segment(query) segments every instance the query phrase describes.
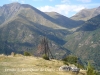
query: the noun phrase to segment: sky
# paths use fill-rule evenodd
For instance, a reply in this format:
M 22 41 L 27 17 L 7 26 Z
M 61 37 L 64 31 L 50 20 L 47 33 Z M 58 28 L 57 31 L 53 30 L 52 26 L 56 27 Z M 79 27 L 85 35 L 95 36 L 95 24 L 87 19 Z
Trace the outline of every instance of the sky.
M 67 17 L 70 17 L 74 15 L 80 11 L 80 10 L 84 9 L 88 9 L 95 8 L 100 6 L 100 0 L 4 0 L 0 1 L 0 6 L 4 6 L 2 5 L 7 4 L 14 2 L 18 2 L 24 4 L 29 4 L 38 9 L 44 12 L 56 12 L 61 14 Z

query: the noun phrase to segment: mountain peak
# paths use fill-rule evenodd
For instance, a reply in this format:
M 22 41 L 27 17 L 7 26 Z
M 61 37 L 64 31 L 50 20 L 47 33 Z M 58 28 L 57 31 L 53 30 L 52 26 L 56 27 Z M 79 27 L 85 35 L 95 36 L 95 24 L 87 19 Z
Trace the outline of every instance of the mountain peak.
M 90 9 L 84 9 L 79 12 L 75 15 L 71 17 L 71 19 L 76 20 L 81 20 L 86 21 L 100 14 L 100 5 L 99 7 Z
M 32 6 L 27 4 L 22 4 L 17 2 L 13 2 L 13 3 L 3 5 L 3 7 L 8 8 L 14 7 L 12 8 L 16 9 L 17 7 L 21 7 L 21 6 L 25 8 L 32 8 Z
M 0 10 L 1 12 L 4 16 L 5 17 L 7 18 L 7 16 L 10 16 L 18 12 L 19 11 L 21 10 L 19 9 L 26 8 L 34 8 L 30 5 L 26 4 L 21 4 L 17 2 L 13 2 L 13 3 L 2 5 L 4 6 L 0 7 Z
M 7 6 L 20 6 L 21 4 L 17 2 L 13 2 L 13 3 L 3 5 L 4 7 Z

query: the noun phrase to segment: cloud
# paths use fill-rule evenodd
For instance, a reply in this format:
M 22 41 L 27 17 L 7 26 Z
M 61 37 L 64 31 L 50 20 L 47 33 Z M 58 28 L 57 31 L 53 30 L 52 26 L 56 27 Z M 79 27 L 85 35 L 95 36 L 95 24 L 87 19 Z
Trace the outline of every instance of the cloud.
M 74 13 L 78 12 L 86 7 L 79 5 L 71 5 L 61 4 L 59 5 L 55 5 L 54 7 L 52 6 L 47 6 L 39 7 L 38 9 L 44 12 L 57 12 L 63 15 L 68 16 L 69 16 L 70 12 L 74 12 Z
M 25 3 L 25 0 L 10 0 L 8 1 L 15 2 Z
M 90 0 L 78 0 L 76 1 L 80 1 L 84 3 L 88 3 L 92 1 Z

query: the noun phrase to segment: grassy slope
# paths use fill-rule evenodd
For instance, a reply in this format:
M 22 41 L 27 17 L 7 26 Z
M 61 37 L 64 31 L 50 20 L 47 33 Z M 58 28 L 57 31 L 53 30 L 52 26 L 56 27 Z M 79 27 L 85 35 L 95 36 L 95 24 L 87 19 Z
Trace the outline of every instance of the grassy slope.
M 64 65 L 62 61 L 54 60 L 50 60 L 50 61 L 42 59 L 43 58 L 38 58 L 34 57 L 30 56 L 32 57 L 18 56 L 14 57 L 10 56 L 6 57 L 8 56 L 0 56 L 0 75 L 75 75 L 75 74 L 71 72 L 67 72 L 59 71 L 59 67 L 63 65 Z M 77 75 L 86 75 L 82 73 L 85 73 L 85 71 L 79 71 L 81 72 Z M 44 71 L 39 71 L 42 69 Z

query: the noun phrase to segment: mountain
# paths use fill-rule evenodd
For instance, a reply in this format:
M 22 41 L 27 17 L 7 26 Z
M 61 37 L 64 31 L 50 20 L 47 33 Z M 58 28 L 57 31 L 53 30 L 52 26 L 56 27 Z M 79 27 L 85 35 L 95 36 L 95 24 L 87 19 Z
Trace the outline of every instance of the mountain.
M 77 27 L 84 23 L 84 21 L 76 21 L 62 15 L 56 12 L 45 12 L 46 14 L 55 19 L 58 23 L 59 24 L 62 26 L 67 28 L 70 29 Z
M 15 3 L 10 3 L 12 4 L 7 4 L 1 7 L 0 8 L 0 39 L 0 53 L 11 54 L 9 53 L 14 52 L 23 53 L 24 51 L 28 51 L 32 53 L 32 54 L 36 54 L 37 49 L 38 45 L 42 39 L 44 37 L 45 37 L 50 41 L 49 44 L 51 51 L 55 57 L 56 55 L 58 59 L 66 55 L 71 53 L 70 51 L 62 47 L 63 43 L 64 45 L 66 41 L 62 38 L 66 35 L 71 33 L 71 32 L 67 30 L 68 29 L 64 27 L 58 23 L 58 21 L 37 9 L 29 5 L 25 4 Z M 58 53 L 58 57 L 57 55 Z
M 100 15 L 99 15 L 95 17 L 94 17 L 91 19 L 90 19 L 83 24 L 78 30 L 85 31 L 92 31 L 100 28 L 100 23 L 99 18 L 100 20 Z
M 81 20 L 86 21 L 100 14 L 100 5 L 99 7 L 91 9 L 84 9 L 79 12 L 75 15 L 71 17 L 71 19 L 76 20 Z
M 99 64 L 100 62 L 98 61 L 100 56 L 100 50 L 99 52 L 100 42 L 100 38 L 99 34 L 100 30 L 100 24 L 99 19 L 100 21 L 100 15 L 98 15 L 84 22 L 85 21 L 76 21 L 59 14 L 60 13 L 52 12 L 42 12 L 39 10 L 27 4 L 13 3 L 9 4 L 7 4 L 0 7 L 0 53 L 9 54 L 12 52 L 18 53 L 22 53 L 25 51 L 27 51 L 35 55 L 37 53 L 38 47 L 42 38 L 46 37 L 48 40 L 50 49 L 55 58 L 60 59 L 70 54 L 73 54 L 86 61 L 88 61 L 92 62 L 93 65 L 95 65 L 96 69 L 100 69 Z M 94 12 L 93 16 L 95 14 Z M 91 12 L 92 14 L 92 11 Z M 88 18 L 88 15 L 87 16 Z
M 99 50 L 100 46 L 100 20 L 99 22 L 100 18 L 100 15 L 97 16 L 85 22 L 77 31 L 72 34 L 71 34 L 66 37 L 66 41 L 67 41 L 65 45 L 63 46 L 66 48 L 70 50 L 72 50 L 70 51 L 84 60 L 89 61 L 95 66 L 95 68 L 100 70 L 100 66 L 99 68 L 100 64 L 98 63 L 100 63 L 99 59 L 100 55 L 100 48 Z
M 9 22 L 9 20 L 19 19 L 20 18 L 25 20 L 29 19 L 27 20 L 32 21 L 36 23 L 38 22 L 42 25 L 53 28 L 63 29 L 63 27 L 59 26 L 58 25 L 60 24 L 57 25 L 55 20 L 42 12 L 31 6 L 26 4 L 15 3 L 11 3 L 11 4 L 4 5 L 4 6 L 0 8 L 1 13 L 0 11 L 1 15 L 0 18 L 1 16 L 1 21 L 3 17 L 4 21 L 0 23 L 3 24 L 5 22 Z

